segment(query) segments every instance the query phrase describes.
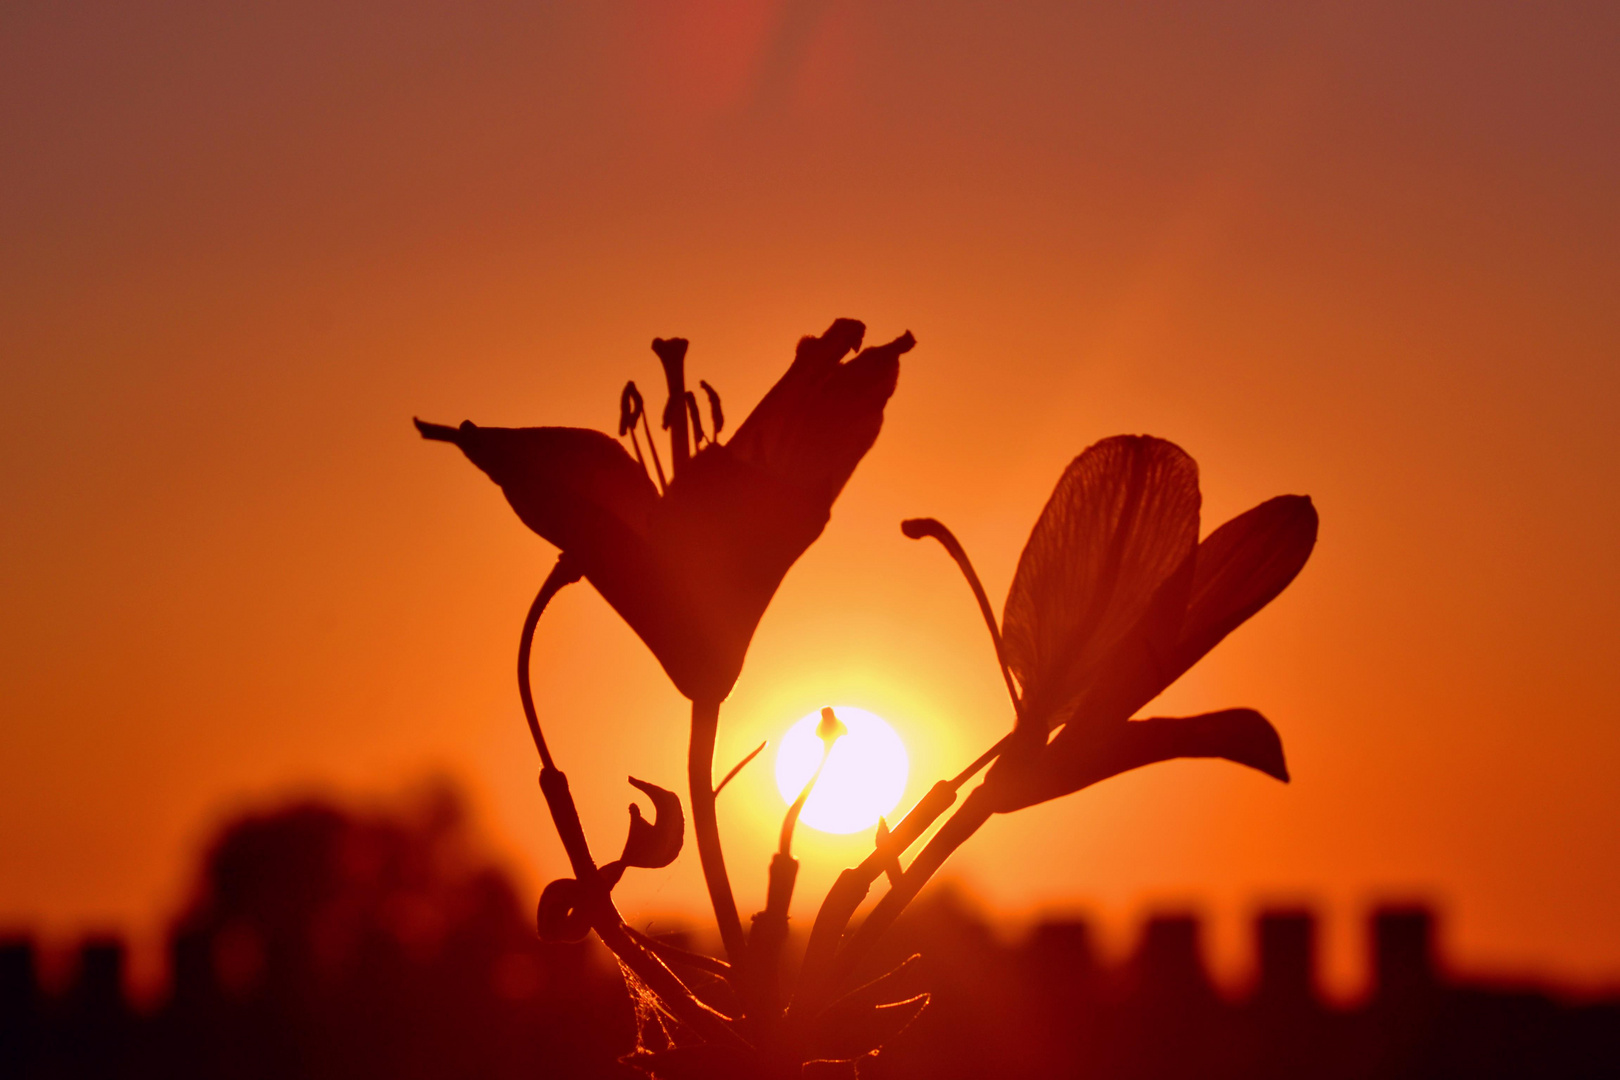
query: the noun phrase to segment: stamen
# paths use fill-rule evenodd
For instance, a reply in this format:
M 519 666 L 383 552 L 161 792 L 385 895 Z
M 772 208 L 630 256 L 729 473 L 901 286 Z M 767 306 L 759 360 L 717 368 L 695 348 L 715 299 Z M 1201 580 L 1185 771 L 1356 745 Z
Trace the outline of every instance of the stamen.
M 633 432 L 634 426 L 644 413 L 644 402 L 633 380 L 627 382 L 621 393 L 618 434 L 621 438 L 628 433 Z
M 724 415 L 722 410 L 720 395 L 706 381 L 700 380 L 699 386 L 704 392 L 708 401 L 711 417 L 711 441 L 717 442 L 724 425 Z
M 670 432 L 672 455 L 672 478 L 682 472 L 691 452 L 688 435 L 684 364 L 689 341 L 679 338 L 653 340 L 652 347 L 664 368 L 668 395 L 662 415 L 662 427 Z
M 621 413 L 618 431 L 619 437 L 623 438 L 627 433 L 630 438 L 635 457 L 645 474 L 649 471 L 636 437 L 635 428 L 636 422 L 644 417 L 644 402 L 633 381 L 628 381 L 621 395 Z M 660 491 L 663 487 L 660 469 Z
M 1001 634 L 994 614 L 979 578 L 963 548 L 948 528 L 934 518 L 905 519 L 901 524 L 903 534 L 912 539 L 931 537 L 938 540 L 956 562 L 972 590 L 992 639 L 999 665 L 1017 717 L 1022 720 L 1021 697 L 1007 663 Z
M 688 389 L 684 396 L 692 430 L 693 445 L 696 449 L 706 438 L 702 425 L 697 403 L 694 393 Z
M 667 490 L 667 483 L 658 453 L 655 440 L 650 429 L 650 424 L 644 411 L 641 417 L 644 432 L 654 464 L 661 494 Z

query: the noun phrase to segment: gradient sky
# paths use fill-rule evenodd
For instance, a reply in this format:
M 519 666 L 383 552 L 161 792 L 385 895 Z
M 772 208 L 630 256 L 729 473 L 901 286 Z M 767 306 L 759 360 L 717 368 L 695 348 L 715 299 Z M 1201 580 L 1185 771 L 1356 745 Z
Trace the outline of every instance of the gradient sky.
M 1226 954 L 1256 899 L 1320 899 L 1331 907 L 1341 968 L 1348 926 L 1369 898 L 1437 896 L 1449 909 L 1446 949 L 1468 966 L 1604 981 L 1620 974 L 1620 69 L 1620 10 L 1612 4 L 1051 3 L 323 4 L 0 4 L 0 635 L 0 922 L 67 934 L 106 924 L 152 928 L 184 893 L 194 846 L 220 814 L 299 790 L 383 798 L 432 773 L 464 783 L 491 838 L 535 887 L 560 871 L 510 673 L 519 624 L 553 553 L 457 453 L 418 440 L 408 419 L 609 427 L 626 377 L 656 386 L 653 335 L 691 338 L 690 372 L 716 385 L 739 420 L 781 372 L 799 335 L 855 315 L 879 338 L 916 333 L 882 437 L 767 613 L 722 723 L 720 767 L 823 703 L 856 703 L 890 718 L 912 750 L 912 798 L 1000 735 L 1011 716 L 970 599 L 943 555 L 900 537 L 901 517 L 936 515 L 963 538 L 999 607 L 1024 537 L 1066 461 L 1100 436 L 1143 431 L 1179 441 L 1203 467 L 1206 529 L 1274 493 L 1310 493 L 1323 514 L 1321 545 L 1296 585 L 1167 693 L 1154 712 L 1257 706 L 1283 731 L 1294 784 L 1213 762 L 1163 765 L 991 824 L 953 865 L 962 883 L 1009 916 L 1077 909 L 1123 920 L 1140 903 L 1205 902 L 1222 920 Z M 597 848 L 615 849 L 625 829 L 626 772 L 680 788 L 685 704 L 600 598 L 584 585 L 565 592 L 540 626 L 538 701 Z M 720 801 L 742 907 L 757 909 L 781 804 L 758 763 Z M 667 875 L 632 873 L 620 893 L 629 912 L 697 911 L 702 887 L 690 849 Z M 865 842 L 800 835 L 799 918 Z

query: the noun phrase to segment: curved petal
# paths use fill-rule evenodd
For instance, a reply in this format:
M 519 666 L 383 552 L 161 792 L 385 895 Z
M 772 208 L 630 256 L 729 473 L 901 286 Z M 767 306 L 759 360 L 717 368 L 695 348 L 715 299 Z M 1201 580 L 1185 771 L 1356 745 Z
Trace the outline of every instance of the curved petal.
M 1180 675 L 1231 632 L 1275 598 L 1300 572 L 1313 550 L 1318 530 L 1318 516 L 1309 496 L 1274 497 L 1222 525 L 1199 545 L 1191 591 L 1176 652 L 1173 678 Z
M 1025 722 L 1041 730 L 1062 722 L 1079 694 L 1096 681 L 1110 677 L 1105 661 L 1132 633 L 1143 633 L 1144 618 L 1152 615 L 1152 641 L 1174 641 L 1191 576 L 1190 557 L 1197 543 L 1200 500 L 1196 463 L 1175 444 L 1148 436 L 1117 436 L 1095 444 L 1071 462 L 1039 518 L 1021 556 L 1003 614 L 1003 632 L 1008 662 L 1023 688 Z
M 697 596 L 684 582 L 680 562 L 653 543 L 654 517 L 663 502 L 645 472 L 613 438 L 584 428 L 483 428 L 468 422 L 454 428 L 416 421 L 425 438 L 453 443 L 498 484 L 524 523 L 568 554 L 598 591 L 644 641 L 683 693 L 713 684 L 715 633 L 705 633 L 690 615 Z
M 993 787 L 987 778 L 997 812 L 1008 812 L 1074 792 L 1098 782 L 1142 766 L 1176 758 L 1220 758 L 1251 767 L 1286 783 L 1290 779 L 1279 735 L 1265 717 L 1253 709 L 1231 709 L 1183 718 L 1158 718 L 1122 723 L 1103 732 L 1071 725 L 1058 733 L 1034 762 L 1020 772 L 1004 774 Z
M 691 700 L 719 701 L 728 694 L 739 672 L 754 630 L 788 569 L 820 534 L 828 519 L 830 505 L 745 463 L 727 445 L 709 445 L 691 459 L 686 470 L 654 508 L 649 527 L 659 597 L 612 601 L 658 656 L 680 691 Z
M 642 532 L 658 495 L 642 467 L 612 438 L 595 430 L 555 427 L 517 428 L 480 427 L 467 420 L 457 428 L 417 420 L 415 424 L 425 439 L 452 443 L 500 486 L 519 517 L 531 529 L 561 549 L 588 562 L 592 551 L 605 545 L 623 544 L 623 534 Z
M 879 434 L 885 405 L 897 385 L 899 357 L 916 344 L 909 332 L 891 342 L 865 350 L 846 362 L 841 359 L 861 344 L 865 326 L 856 320 L 839 319 L 821 336 L 801 339 L 792 365 L 738 429 L 728 445 L 742 461 L 825 502 L 829 507 Z
M 619 861 L 628 866 L 654 869 L 668 866 L 677 857 L 683 846 L 685 819 L 679 796 L 673 792 L 630 776 L 629 782 L 649 797 L 654 805 L 654 819 L 651 823 L 643 819 L 638 804 L 630 803 L 631 822 L 628 835 Z

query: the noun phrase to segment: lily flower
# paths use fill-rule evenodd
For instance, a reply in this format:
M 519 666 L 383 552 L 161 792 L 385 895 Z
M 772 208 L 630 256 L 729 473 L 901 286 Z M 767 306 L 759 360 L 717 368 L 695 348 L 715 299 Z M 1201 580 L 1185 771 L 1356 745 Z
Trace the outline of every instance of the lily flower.
M 1280 738 L 1268 720 L 1253 709 L 1229 709 L 1193 717 L 1130 719 L 1227 635 L 1277 596 L 1303 568 L 1315 543 L 1319 520 L 1309 497 L 1284 495 L 1262 503 L 1198 540 L 1201 497 L 1195 461 L 1172 442 L 1145 436 L 1119 436 L 1095 444 L 1071 462 L 1043 511 L 1022 554 L 1003 612 L 1004 658 L 1022 690 L 1014 734 L 985 781 L 984 794 L 996 811 L 1005 812 L 1067 794 L 1130 769 L 1177 757 L 1218 757 L 1246 765 L 1286 782 L 1288 774 Z
M 898 358 L 915 344 L 911 334 L 859 352 L 866 328 L 857 320 L 839 319 L 822 336 L 801 338 L 792 365 L 726 443 L 718 441 L 723 421 L 717 393 L 702 383 L 711 408 L 711 431 L 703 433 L 695 396 L 685 389 L 686 340 L 655 340 L 653 348 L 663 363 L 670 396 L 661 418 L 672 439 L 668 485 L 634 386 L 623 395 L 620 435 L 629 434 L 636 456 L 604 432 L 567 427 L 491 428 L 464 422 L 458 428 L 415 421 L 424 438 L 454 443 L 499 486 L 524 524 L 561 549 L 564 559 L 590 582 L 648 646 L 682 694 L 695 702 L 717 703 L 729 694 L 754 631 L 786 571 L 822 532 L 836 498 L 876 438 L 898 375 Z M 649 478 L 633 429 L 642 422 L 660 484 Z

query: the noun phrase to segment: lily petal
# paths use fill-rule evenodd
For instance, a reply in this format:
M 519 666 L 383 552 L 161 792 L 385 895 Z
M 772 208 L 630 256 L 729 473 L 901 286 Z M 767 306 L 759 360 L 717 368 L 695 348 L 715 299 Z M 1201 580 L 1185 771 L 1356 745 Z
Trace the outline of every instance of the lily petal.
M 738 676 L 753 631 L 785 573 L 827 524 L 832 503 L 878 435 L 885 405 L 896 387 L 899 357 L 915 345 L 910 333 L 844 361 L 865 335 L 862 323 L 841 318 L 822 337 L 801 339 L 793 364 L 728 443 L 711 442 L 683 463 L 662 496 L 620 443 L 599 432 L 565 428 L 500 429 L 464 423 L 458 428 L 416 422 L 424 437 L 453 443 L 500 485 L 522 521 L 560 548 L 650 648 L 681 692 L 693 701 L 722 701 Z M 675 339 L 654 343 L 662 359 L 677 368 L 686 343 Z
M 900 356 L 914 348 L 915 340 L 909 332 L 888 343 L 865 350 L 845 363 L 841 358 L 860 346 L 865 327 L 857 320 L 839 319 L 821 336 L 802 338 L 793 364 L 738 429 L 728 444 L 741 461 L 806 491 L 830 506 L 878 435 L 885 405 L 896 387 Z
M 580 555 L 582 567 L 591 564 L 590 552 L 603 546 L 621 547 L 631 534 L 643 531 L 658 494 L 642 467 L 613 438 L 594 430 L 558 427 L 510 428 L 481 427 L 466 420 L 458 428 L 416 420 L 415 425 L 425 439 L 452 443 L 502 488 L 510 504 L 527 526 L 560 549 Z
M 1222 525 L 1198 546 L 1195 573 L 1171 678 L 1178 677 L 1227 635 L 1271 601 L 1297 576 L 1312 552 L 1318 532 L 1318 515 L 1309 497 L 1288 495 L 1270 499 Z
M 1003 632 L 1008 662 L 1024 690 L 1024 723 L 1041 732 L 1063 721 L 1078 695 L 1108 673 L 1103 669 L 1111 654 L 1140 626 L 1145 612 L 1154 612 L 1162 629 L 1175 630 L 1191 579 L 1189 558 L 1197 545 L 1200 499 L 1196 462 L 1172 442 L 1146 436 L 1119 436 L 1096 443 L 1070 463 L 1038 520 L 1022 553 L 1003 613 Z
M 1271 723 L 1256 710 L 1239 708 L 1180 718 L 1157 718 L 1124 722 L 1104 731 L 1070 725 L 1058 733 L 1044 751 L 1022 769 L 1014 782 L 1002 782 L 995 789 L 995 807 L 998 812 L 1008 812 L 1072 793 L 1119 774 L 1157 762 L 1179 758 L 1220 758 L 1251 767 L 1287 783 L 1289 775 L 1280 738 Z
M 1179 758 L 1220 758 L 1253 768 L 1285 783 L 1290 779 L 1281 741 L 1273 725 L 1258 711 L 1244 707 L 1178 718 L 1153 718 L 1126 723 L 1109 760 L 1099 764 L 1100 779 L 1152 763 Z

